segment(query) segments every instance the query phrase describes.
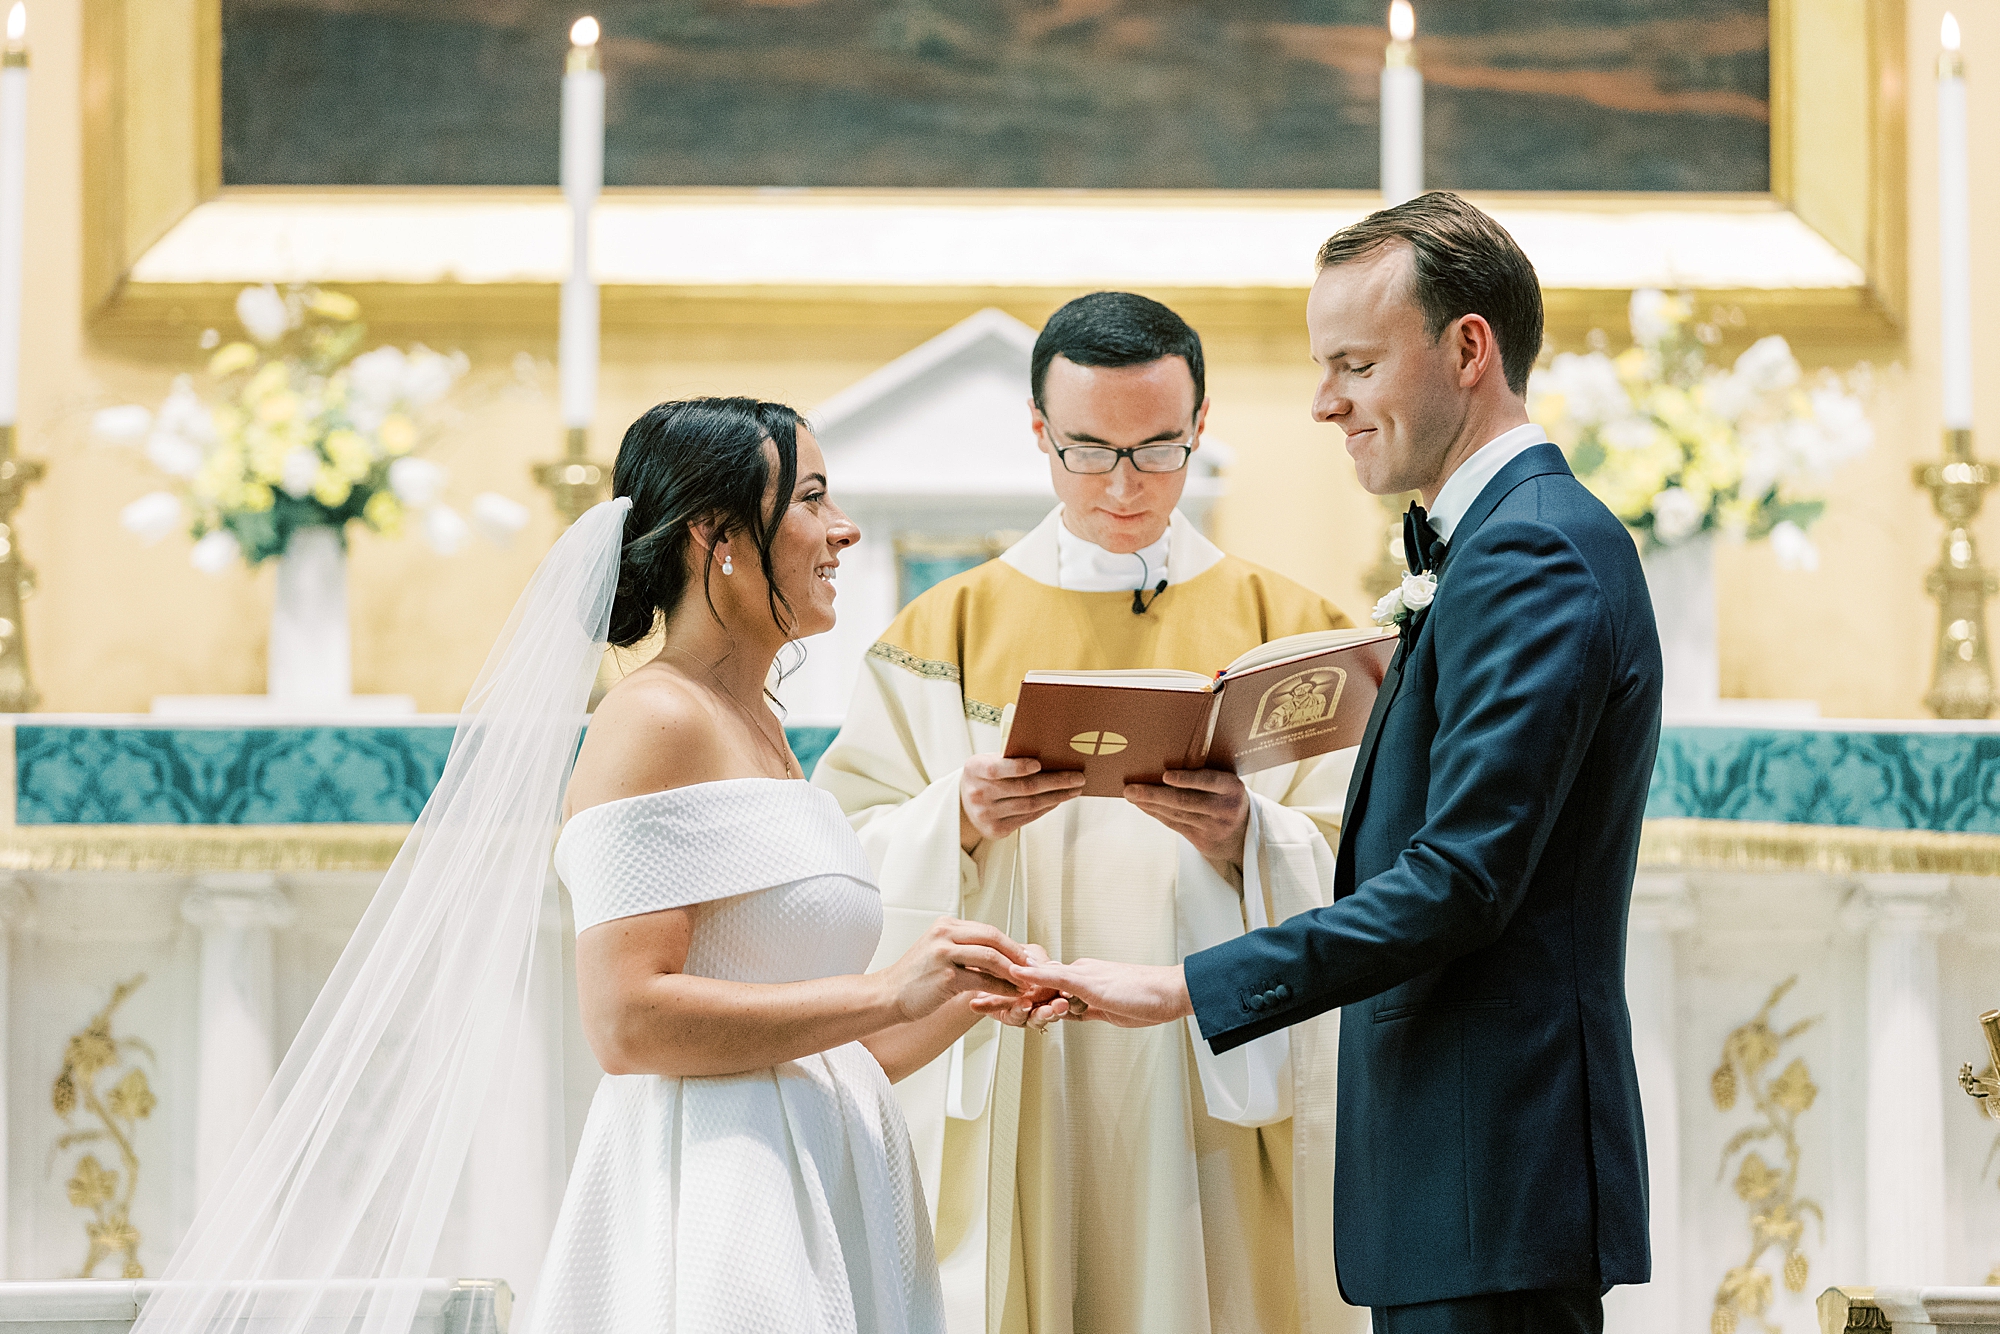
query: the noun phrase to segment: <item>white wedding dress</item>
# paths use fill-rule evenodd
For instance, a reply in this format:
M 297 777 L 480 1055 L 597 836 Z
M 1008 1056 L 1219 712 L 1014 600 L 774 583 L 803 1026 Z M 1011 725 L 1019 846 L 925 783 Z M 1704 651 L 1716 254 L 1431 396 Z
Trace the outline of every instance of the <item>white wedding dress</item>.
M 864 1046 L 854 1043 L 751 1073 L 722 1077 L 605 1076 L 595 1094 L 539 1286 L 534 1334 L 943 1334 L 944 1318 L 931 1231 L 908 1133 L 883 1071 Z M 865 853 L 834 798 L 802 781 L 745 779 L 709 783 L 609 802 L 570 818 L 556 846 L 555 867 L 572 896 L 578 933 L 608 920 L 671 908 L 698 908 L 685 972 L 741 982 L 782 983 L 866 971 L 881 932 L 882 908 Z

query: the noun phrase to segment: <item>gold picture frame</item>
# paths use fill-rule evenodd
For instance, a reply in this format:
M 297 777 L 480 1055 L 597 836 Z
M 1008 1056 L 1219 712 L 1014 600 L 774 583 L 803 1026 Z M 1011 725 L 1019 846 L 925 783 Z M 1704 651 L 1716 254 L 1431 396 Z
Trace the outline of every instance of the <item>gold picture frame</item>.
M 1821 346 L 1886 345 L 1899 341 L 1905 312 L 1905 6 L 1903 0 L 1813 0 L 1771 0 L 1771 189 L 1768 195 L 1475 195 L 1488 207 L 1553 209 L 1577 219 L 1682 213 L 1718 220 L 1782 213 L 1804 224 L 1860 270 L 1862 282 L 1806 287 L 1700 285 L 1706 298 L 1741 309 L 1751 324 Z M 233 187 L 220 185 L 221 0 L 84 0 L 85 314 L 93 334 L 103 337 L 162 335 L 225 321 L 236 283 L 143 281 L 134 276 L 149 252 L 196 208 L 215 200 L 294 201 L 335 209 L 403 203 L 445 210 L 510 201 L 551 202 L 556 190 Z M 1034 319 L 1075 292 L 1073 285 L 911 284 L 892 287 L 775 281 L 701 284 L 608 283 L 602 297 L 606 332 L 664 332 L 675 328 L 880 327 L 947 323 L 978 305 L 996 305 Z M 553 282 L 343 282 L 385 327 L 453 324 L 540 331 L 554 328 L 557 302 Z M 1263 206 L 1252 192 L 868 191 L 789 191 L 771 207 L 862 202 L 961 207 L 1043 205 L 1053 208 Z M 1304 279 L 1293 285 L 1147 286 L 1220 335 L 1259 338 L 1297 327 Z M 1552 283 L 1548 296 L 1549 331 L 1560 341 L 1623 323 L 1623 290 Z M 605 199 L 757 207 L 769 197 L 747 190 L 610 190 Z M 1374 197 L 1358 192 L 1272 192 L 1270 207 L 1320 203 L 1334 212 L 1366 209 Z

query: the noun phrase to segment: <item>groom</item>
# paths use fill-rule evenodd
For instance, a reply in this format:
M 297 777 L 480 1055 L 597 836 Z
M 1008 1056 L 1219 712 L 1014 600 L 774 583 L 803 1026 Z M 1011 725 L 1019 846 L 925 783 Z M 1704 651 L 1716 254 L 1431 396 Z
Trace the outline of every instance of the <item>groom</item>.
M 1661 714 L 1661 655 L 1634 541 L 1526 416 L 1524 390 L 1543 335 L 1540 291 L 1531 263 L 1497 222 L 1452 194 L 1432 193 L 1368 217 L 1325 243 L 1307 309 L 1312 355 L 1323 371 L 1313 416 L 1341 427 L 1362 484 L 1371 493 L 1422 492 L 1405 533 L 1413 573 L 1435 573 L 1435 599 L 1409 615 L 1360 747 L 1332 878 L 1332 903 L 1159 968 L 1081 960 L 1022 972 L 1083 1001 L 1083 1018 L 1140 1026 L 1191 1015 L 1217 1053 L 1342 1006 L 1336 1147 L 1336 1263 L 1344 1296 L 1374 1309 L 1377 1334 L 1601 1331 L 1603 1291 L 1649 1277 L 1645 1152 L 1624 987 L 1626 917 Z

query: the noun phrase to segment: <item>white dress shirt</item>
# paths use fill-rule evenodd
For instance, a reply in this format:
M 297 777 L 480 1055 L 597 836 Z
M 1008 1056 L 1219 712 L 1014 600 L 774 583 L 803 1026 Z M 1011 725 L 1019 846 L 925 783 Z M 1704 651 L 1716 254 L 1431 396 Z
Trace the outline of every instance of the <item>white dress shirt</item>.
M 1428 512 L 1429 525 L 1442 541 L 1449 542 L 1456 527 L 1487 485 L 1510 461 L 1529 448 L 1548 441 L 1547 434 L 1537 425 L 1528 422 L 1499 435 L 1471 454 L 1445 482 Z

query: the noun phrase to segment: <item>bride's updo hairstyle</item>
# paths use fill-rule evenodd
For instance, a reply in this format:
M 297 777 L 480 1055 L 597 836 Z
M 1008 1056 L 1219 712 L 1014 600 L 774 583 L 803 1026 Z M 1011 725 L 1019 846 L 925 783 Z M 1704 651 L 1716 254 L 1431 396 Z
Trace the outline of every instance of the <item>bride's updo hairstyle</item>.
M 779 520 L 783 517 L 797 479 L 797 432 L 805 421 L 789 406 L 743 397 L 667 401 L 648 410 L 626 431 L 613 468 L 613 495 L 632 499 L 609 624 L 609 643 L 626 648 L 647 637 L 663 619 L 673 616 L 688 592 L 693 527 L 707 520 L 717 525 L 717 540 L 746 538 L 756 549 L 766 579 L 773 622 L 783 628 L 794 624 L 789 605 L 777 586 L 771 553 Z M 712 548 L 702 553 L 702 592 L 719 622 L 708 580 L 717 560 Z M 776 475 L 765 447 L 767 442 L 775 446 Z M 766 495 L 775 496 L 774 508 L 767 510 Z

